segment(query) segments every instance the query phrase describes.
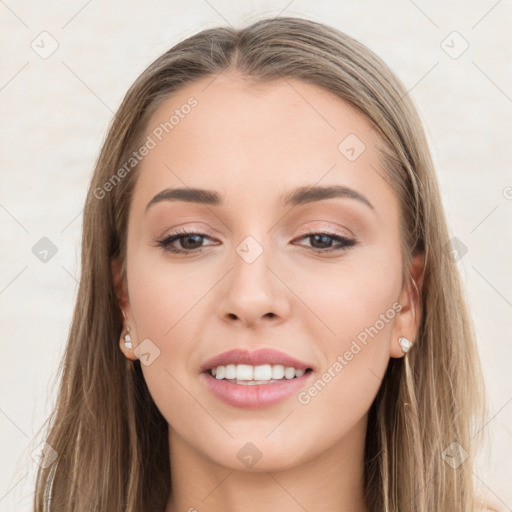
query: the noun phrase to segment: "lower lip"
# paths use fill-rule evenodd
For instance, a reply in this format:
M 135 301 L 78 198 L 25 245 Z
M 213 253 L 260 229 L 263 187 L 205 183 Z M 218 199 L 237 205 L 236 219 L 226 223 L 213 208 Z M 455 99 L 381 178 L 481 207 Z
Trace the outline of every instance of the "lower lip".
M 223 379 L 216 379 L 207 372 L 201 374 L 201 378 L 216 397 L 222 401 L 232 406 L 241 408 L 254 409 L 264 408 L 283 401 L 299 391 L 314 374 L 311 370 L 300 377 L 296 377 L 292 379 L 284 379 L 279 381 L 266 384 L 244 385 L 233 383 Z

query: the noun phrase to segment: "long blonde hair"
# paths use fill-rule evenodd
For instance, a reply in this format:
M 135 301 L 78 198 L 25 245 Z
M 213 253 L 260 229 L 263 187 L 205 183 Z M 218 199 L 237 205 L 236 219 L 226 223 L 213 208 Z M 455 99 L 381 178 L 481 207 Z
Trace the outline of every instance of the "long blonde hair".
M 164 100 L 188 83 L 234 69 L 258 83 L 293 77 L 326 89 L 353 106 L 374 126 L 380 136 L 383 173 L 395 192 L 401 208 L 402 249 L 404 256 L 404 278 L 410 278 L 406 270 L 414 254 L 424 254 L 424 277 L 418 292 L 423 315 L 416 343 L 405 358 L 391 359 L 383 383 L 370 409 L 365 449 L 365 490 L 369 510 L 395 512 L 473 512 L 476 505 L 472 474 L 477 436 L 472 435 L 472 429 L 484 424 L 486 408 L 479 358 L 457 268 L 448 248 L 449 236 L 434 169 L 421 121 L 404 86 L 384 62 L 364 45 L 334 28 L 297 17 L 266 18 L 240 30 L 222 27 L 204 30 L 176 45 L 150 64 L 130 88 L 112 121 L 92 176 L 84 211 L 80 283 L 66 350 L 60 369 L 61 381 L 55 408 L 48 419 L 46 441 L 59 455 L 51 467 L 38 469 L 34 511 L 163 511 L 171 489 L 167 423 L 152 401 L 138 361 L 128 361 L 118 347 L 123 321 L 111 267 L 112 258 L 120 258 L 124 279 L 128 208 L 137 173 L 136 167 L 100 198 L 97 193 L 139 146 L 150 117 Z M 458 450 L 461 462 L 456 468 L 447 462 L 445 450 Z

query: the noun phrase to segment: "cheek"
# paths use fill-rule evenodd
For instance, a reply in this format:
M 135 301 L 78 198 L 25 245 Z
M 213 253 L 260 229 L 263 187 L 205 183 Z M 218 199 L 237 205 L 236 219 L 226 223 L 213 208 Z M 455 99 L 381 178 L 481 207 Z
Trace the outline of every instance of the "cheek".
M 336 262 L 327 264 L 323 263 L 308 264 L 308 270 L 292 268 L 283 280 L 293 284 L 293 290 L 302 305 L 297 302 L 297 309 L 301 314 L 301 322 L 310 331 L 306 339 L 316 340 L 323 351 L 331 356 L 341 353 L 350 347 L 351 341 L 359 337 L 362 344 L 368 338 L 388 338 L 396 313 L 401 286 L 401 259 L 399 251 L 392 246 L 387 247 L 382 245 L 378 249 L 374 246 L 365 248 Z M 296 275 L 303 275 L 303 279 L 297 279 Z
M 161 343 L 167 345 L 176 337 L 176 333 L 181 332 L 193 321 L 196 306 L 201 297 L 206 296 L 211 287 L 209 278 L 203 273 L 192 269 L 191 265 L 187 267 L 169 263 L 163 258 L 157 258 L 140 250 L 140 254 L 134 254 L 128 265 L 128 285 L 131 309 L 136 322 L 137 332 L 140 339 L 147 337 L 157 340 Z
M 308 330 L 306 339 L 316 340 L 316 351 L 322 367 L 317 385 L 303 393 L 302 404 L 315 403 L 319 414 L 331 404 L 336 408 L 353 411 L 356 417 L 368 410 L 377 392 L 390 359 L 390 337 L 400 306 L 398 302 L 401 286 L 401 261 L 399 249 L 381 246 L 378 252 L 373 248 L 358 253 L 357 258 L 347 259 L 338 265 L 327 265 L 304 281 L 300 291 L 304 301 L 314 313 L 305 315 L 304 328 Z

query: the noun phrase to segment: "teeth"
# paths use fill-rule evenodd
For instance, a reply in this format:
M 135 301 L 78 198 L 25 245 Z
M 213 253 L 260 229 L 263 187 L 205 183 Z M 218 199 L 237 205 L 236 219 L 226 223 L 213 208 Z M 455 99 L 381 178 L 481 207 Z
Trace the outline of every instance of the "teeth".
M 267 381 L 271 379 L 272 377 L 272 369 L 271 365 L 266 364 L 268 365 L 263 365 L 254 367 L 254 372 L 253 379 L 259 381 Z
M 285 367 L 282 365 L 273 365 L 272 368 L 272 378 L 275 379 L 281 379 L 284 377 L 285 373 Z
M 211 375 L 218 380 L 224 379 L 240 381 L 245 381 L 249 385 L 267 383 L 270 381 L 282 380 L 284 378 L 289 380 L 297 377 L 301 377 L 305 372 L 305 370 L 298 370 L 292 367 L 286 367 L 282 365 L 272 365 L 266 364 L 258 366 L 254 366 L 243 364 L 236 365 L 230 364 L 225 366 L 219 366 L 211 369 Z
M 225 376 L 226 379 L 235 379 L 237 371 L 236 370 L 236 365 L 232 364 L 225 366 L 226 369 Z
M 253 380 L 254 368 L 254 367 L 250 365 L 240 364 L 236 366 L 236 379 L 239 380 Z
M 295 369 L 291 367 L 286 367 L 285 370 L 284 375 L 286 379 L 293 379 L 295 376 Z

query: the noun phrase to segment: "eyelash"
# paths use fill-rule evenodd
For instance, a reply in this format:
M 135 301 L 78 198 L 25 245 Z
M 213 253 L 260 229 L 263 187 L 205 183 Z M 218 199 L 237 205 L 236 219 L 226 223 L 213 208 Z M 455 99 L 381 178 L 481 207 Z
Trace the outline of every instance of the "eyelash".
M 208 233 L 202 233 L 191 231 L 181 228 L 174 233 L 162 239 L 157 241 L 156 245 L 162 248 L 166 251 L 176 254 L 196 254 L 201 253 L 204 247 L 188 250 L 171 247 L 172 243 L 186 237 L 187 236 L 196 235 L 201 237 L 212 238 L 212 235 Z M 314 252 L 321 253 L 327 253 L 341 251 L 346 251 L 356 245 L 356 240 L 347 238 L 342 236 L 327 232 L 310 232 L 302 235 L 299 239 L 311 237 L 319 235 L 330 238 L 342 244 L 339 248 L 335 248 L 319 249 L 311 248 Z

